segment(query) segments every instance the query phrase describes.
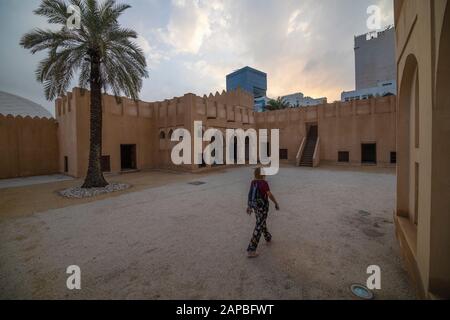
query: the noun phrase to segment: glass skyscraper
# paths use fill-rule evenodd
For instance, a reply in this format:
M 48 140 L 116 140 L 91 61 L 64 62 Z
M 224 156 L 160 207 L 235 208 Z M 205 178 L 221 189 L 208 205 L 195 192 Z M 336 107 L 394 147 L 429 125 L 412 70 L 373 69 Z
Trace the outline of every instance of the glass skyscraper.
M 255 111 L 263 111 L 265 105 L 262 105 L 261 102 L 266 100 L 260 98 L 266 97 L 267 91 L 267 74 L 265 73 L 247 66 L 226 76 L 226 83 L 227 91 L 231 91 L 240 88 L 254 95 L 255 101 Z

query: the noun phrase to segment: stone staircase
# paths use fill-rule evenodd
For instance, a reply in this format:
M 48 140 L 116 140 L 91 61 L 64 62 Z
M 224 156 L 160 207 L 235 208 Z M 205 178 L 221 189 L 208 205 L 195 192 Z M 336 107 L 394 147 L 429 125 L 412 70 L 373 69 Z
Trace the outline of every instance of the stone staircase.
M 313 167 L 313 159 L 316 146 L 318 138 L 318 127 L 316 126 L 312 126 L 309 130 L 308 135 L 302 156 L 301 155 L 300 166 L 305 167 Z

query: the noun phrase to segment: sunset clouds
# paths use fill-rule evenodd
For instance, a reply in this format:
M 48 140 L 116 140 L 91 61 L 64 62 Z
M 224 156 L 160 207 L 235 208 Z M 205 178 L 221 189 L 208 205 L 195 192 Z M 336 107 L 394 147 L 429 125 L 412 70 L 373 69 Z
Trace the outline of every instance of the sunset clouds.
M 378 5 L 382 11 L 382 25 L 393 24 L 392 0 L 198 0 L 121 0 L 134 6 L 127 11 L 121 21 L 124 26 L 135 29 L 140 35 L 137 41 L 146 54 L 150 78 L 145 80 L 141 96 L 145 100 L 165 99 L 191 92 L 201 95 L 225 89 L 225 75 L 236 69 L 248 65 L 268 73 L 269 95 L 274 97 L 300 91 L 308 95 L 319 97 L 326 96 L 332 101 L 339 98 L 341 91 L 354 89 L 353 37 L 366 32 L 367 8 L 371 5 Z M 3 0 L 0 5 L 1 33 L 3 48 L 0 54 L 0 89 L 23 95 L 43 104 L 42 88 L 34 79 L 34 72 L 38 59 L 20 49 L 18 43 L 21 34 L 41 23 L 32 13 L 40 1 L 34 0 L 25 1 Z M 19 55 L 26 63 L 17 60 Z

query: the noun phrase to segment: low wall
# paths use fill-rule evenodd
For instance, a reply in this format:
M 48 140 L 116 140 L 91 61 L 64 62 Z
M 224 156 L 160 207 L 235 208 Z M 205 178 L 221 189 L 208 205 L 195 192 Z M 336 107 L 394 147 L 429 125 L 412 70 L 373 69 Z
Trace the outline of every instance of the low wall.
M 136 166 L 137 170 L 154 169 L 165 169 L 185 171 L 195 171 L 199 169 L 198 165 L 175 166 L 172 162 L 170 157 L 172 148 L 175 144 L 170 141 L 171 135 L 177 128 L 184 128 L 193 133 L 194 121 L 202 121 L 205 128 L 248 128 L 254 126 L 253 105 L 253 96 L 240 90 L 229 92 L 224 92 L 202 97 L 189 93 L 182 96 L 155 102 L 134 101 L 123 97 L 118 101 L 112 96 L 103 94 L 103 130 L 102 155 L 109 160 L 109 172 L 116 173 L 122 172 L 121 159 L 121 145 L 135 145 Z M 59 145 L 59 171 L 75 177 L 82 177 L 86 174 L 89 154 L 89 132 L 90 124 L 89 119 L 90 91 L 75 88 L 64 96 L 56 100 L 55 107 L 56 118 L 59 125 L 58 129 Z
M 362 144 L 371 143 L 376 143 L 376 161 L 378 166 L 385 167 L 396 166 L 390 163 L 391 152 L 396 152 L 396 96 L 390 96 L 350 102 L 339 102 L 307 107 L 289 109 L 259 113 L 255 114 L 255 121 L 257 129 L 280 129 L 280 149 L 284 149 L 289 161 L 294 164 L 302 141 L 306 136 L 310 126 L 317 125 L 320 142 L 320 163 L 324 164 L 361 165 L 362 158 L 361 151 Z M 349 152 L 349 161 L 344 163 L 338 163 L 338 152 Z
M 40 175 L 53 174 L 58 172 L 58 153 L 57 130 L 57 123 L 52 119 L 39 118 L 6 116 L 0 115 L 0 179 Z
M 338 163 L 338 152 L 349 152 L 349 162 L 343 164 L 356 165 L 361 165 L 362 157 L 361 145 L 368 143 L 376 143 L 376 161 L 378 166 L 385 167 L 395 166 L 395 164 L 390 164 L 391 152 L 396 152 L 396 101 L 395 96 L 390 96 L 350 102 L 346 103 L 338 103 L 326 105 L 321 111 L 319 115 L 319 136 L 322 142 L 321 149 L 321 160 L 334 164 Z

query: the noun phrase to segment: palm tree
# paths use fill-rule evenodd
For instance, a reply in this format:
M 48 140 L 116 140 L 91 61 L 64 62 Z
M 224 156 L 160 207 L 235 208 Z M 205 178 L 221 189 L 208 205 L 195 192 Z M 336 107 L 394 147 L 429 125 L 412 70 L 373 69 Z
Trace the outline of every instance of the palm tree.
M 82 188 L 104 187 L 108 184 L 103 175 L 101 167 L 102 139 L 102 88 L 105 92 L 109 90 L 117 97 L 124 95 L 137 101 L 142 84 L 142 79 L 148 76 L 145 57 L 142 51 L 132 39 L 137 39 L 137 32 L 121 27 L 118 22 L 119 16 L 131 6 L 124 4 L 117 4 L 115 0 L 107 0 L 100 2 L 93 0 L 42 0 L 39 7 L 33 13 L 48 18 L 48 23 L 62 26 L 56 31 L 50 30 L 36 29 L 24 35 L 19 43 L 33 54 L 48 49 L 48 56 L 40 62 L 36 71 L 37 80 L 43 84 L 46 98 L 50 101 L 64 94 L 68 89 L 77 73 L 79 86 L 83 89 L 90 87 L 90 148 L 88 170 Z M 79 8 L 80 20 L 80 27 L 72 29 L 67 26 L 67 21 L 73 18 L 70 12 L 70 5 Z
M 266 105 L 266 109 L 270 111 L 285 109 L 290 107 L 289 103 L 284 100 L 283 98 L 279 97 L 275 100 L 273 99 L 269 100 L 268 105 L 267 107 Z

